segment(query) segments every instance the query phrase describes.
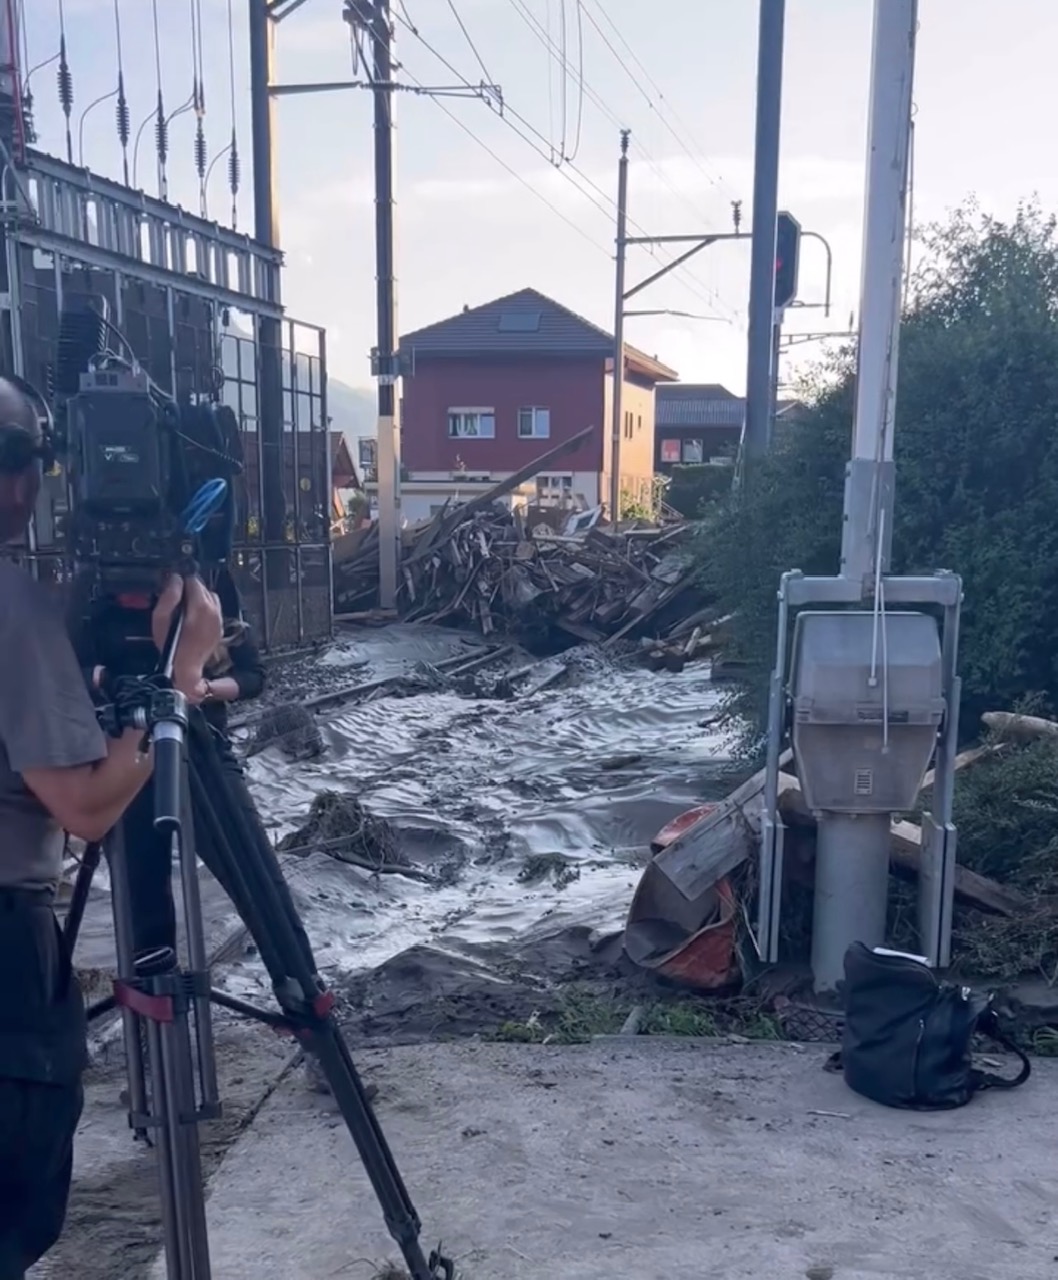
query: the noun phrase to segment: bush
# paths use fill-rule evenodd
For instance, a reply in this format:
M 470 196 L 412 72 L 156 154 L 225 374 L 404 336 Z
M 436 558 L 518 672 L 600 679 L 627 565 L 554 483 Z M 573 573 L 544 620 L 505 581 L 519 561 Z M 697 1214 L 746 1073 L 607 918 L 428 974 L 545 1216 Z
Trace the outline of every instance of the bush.
M 1008 708 L 1030 694 L 1046 709 L 1058 704 L 1058 487 L 1058 246 L 1054 220 L 1027 206 L 1008 224 L 965 210 L 928 237 L 926 258 L 915 279 L 901 332 L 895 444 L 897 471 L 892 570 L 903 574 L 948 568 L 962 575 L 966 589 L 960 650 L 963 728 L 974 734 L 984 710 Z M 848 347 L 822 366 L 800 396 L 809 405 L 801 421 L 777 439 L 774 452 L 751 472 L 747 489 L 722 501 L 701 538 L 702 579 L 722 612 L 737 614 L 731 630 L 732 656 L 748 662 L 753 675 L 732 706 L 757 742 L 764 723 L 766 675 L 774 661 L 776 590 L 782 572 L 795 567 L 809 574 L 834 574 L 839 560 L 844 468 L 850 449 L 855 383 L 855 352 Z
M 694 520 L 701 518 L 711 506 L 730 495 L 734 471 L 732 466 L 703 464 L 699 465 L 680 465 L 673 468 L 665 497 L 667 503 L 687 519 Z

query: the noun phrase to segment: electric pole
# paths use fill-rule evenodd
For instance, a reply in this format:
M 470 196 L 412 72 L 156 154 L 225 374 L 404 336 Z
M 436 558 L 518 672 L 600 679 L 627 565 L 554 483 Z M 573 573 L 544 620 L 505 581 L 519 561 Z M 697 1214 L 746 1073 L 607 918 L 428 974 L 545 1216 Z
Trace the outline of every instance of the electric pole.
M 619 163 L 616 241 L 615 298 L 611 438 L 610 485 L 610 519 L 615 527 L 620 518 L 621 472 L 621 453 L 623 413 L 625 284 L 627 237 L 628 154 L 630 131 L 626 129 L 621 132 L 621 153 Z
M 289 550 L 283 545 L 286 540 L 287 496 L 284 492 L 284 426 L 282 372 L 282 321 L 261 315 L 255 325 L 258 366 L 257 430 L 258 434 L 262 541 L 265 547 L 262 569 L 266 595 L 269 588 L 284 590 L 290 584 Z M 274 73 L 275 20 L 269 0 L 249 0 L 249 49 L 251 93 L 254 235 L 260 243 L 279 249 L 278 207 L 274 167 L 274 109 L 270 90 Z M 272 617 L 264 618 L 265 643 L 271 642 Z M 279 297 L 268 300 L 278 304 Z
M 775 309 L 776 239 L 778 204 L 778 176 L 781 121 L 785 0 L 760 0 L 751 265 L 744 448 L 747 460 L 766 454 L 770 443 Z
M 372 372 L 377 381 L 377 480 L 379 552 L 379 603 L 384 610 L 396 607 L 400 555 L 400 436 L 397 412 L 397 385 L 400 376 L 396 313 L 396 288 L 394 272 L 394 130 L 393 25 L 389 0 L 347 0 L 343 16 L 354 32 L 359 31 L 369 44 L 370 86 L 373 98 L 374 124 L 375 235 L 376 261 L 376 345 L 372 352 Z
M 889 572 L 894 483 L 893 435 L 899 331 L 903 288 L 908 163 L 918 0 L 875 0 L 858 366 L 852 456 L 847 470 L 840 577 L 867 593 Z M 812 948 L 812 968 L 817 990 L 834 990 L 842 978 L 845 952 L 853 941 L 877 947 L 885 938 L 892 816 L 887 813 L 823 813 L 818 820 Z

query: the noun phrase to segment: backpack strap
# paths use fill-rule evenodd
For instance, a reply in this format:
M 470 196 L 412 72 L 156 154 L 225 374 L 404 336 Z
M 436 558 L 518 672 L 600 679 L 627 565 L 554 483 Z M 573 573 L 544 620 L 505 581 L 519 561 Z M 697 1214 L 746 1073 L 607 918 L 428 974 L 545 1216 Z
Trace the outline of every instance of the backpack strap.
M 1022 1086 L 1030 1077 L 1032 1069 L 1030 1058 L 1008 1037 L 1000 1030 L 997 1017 L 990 1011 L 981 1017 L 977 1030 L 980 1034 L 991 1040 L 1005 1050 L 1019 1059 L 1021 1065 L 1018 1075 L 1013 1078 L 1004 1077 L 993 1073 L 974 1069 L 971 1075 L 972 1085 L 975 1092 L 987 1089 L 1009 1090 Z

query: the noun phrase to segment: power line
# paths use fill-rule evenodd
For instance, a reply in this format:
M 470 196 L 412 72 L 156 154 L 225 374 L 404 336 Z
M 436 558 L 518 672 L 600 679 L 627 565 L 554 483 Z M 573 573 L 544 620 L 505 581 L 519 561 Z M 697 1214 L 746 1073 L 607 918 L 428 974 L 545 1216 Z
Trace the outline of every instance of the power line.
M 663 110 L 643 87 L 642 81 L 629 70 L 626 60 L 618 51 L 590 12 L 585 12 L 586 17 L 616 60 L 657 115 L 661 123 L 699 169 L 710 184 L 719 188 L 724 186 L 731 195 L 735 194 L 720 174 L 714 176 L 698 155 L 693 146 L 686 142 L 666 118 Z M 692 132 L 676 111 L 669 103 L 663 91 L 644 64 L 638 54 L 599 0 L 595 0 L 595 5 L 602 17 L 624 49 L 628 57 L 641 72 L 654 91 L 658 99 L 682 128 L 688 132 Z
M 567 157 L 564 164 L 553 165 L 568 182 L 600 212 L 610 218 L 616 207 L 614 199 Z M 501 118 L 509 128 L 546 161 L 552 162 L 547 151 L 540 146 L 551 149 L 551 144 L 544 134 L 504 99 Z M 410 20 L 405 9 L 405 16 L 398 18 L 414 37 L 469 89 L 475 87 L 446 57 L 433 47 Z M 719 305 L 734 313 L 715 291 L 702 286 L 690 274 L 684 274 L 680 282 L 708 305 Z M 573 179 L 570 170 L 600 198 L 598 199 Z M 539 141 L 536 141 L 511 123 L 511 116 Z M 629 218 L 629 226 L 646 235 L 643 227 Z M 607 203 L 601 204 L 600 199 Z
M 431 101 L 469 137 L 513 178 L 568 226 L 596 249 L 609 259 L 611 255 L 609 249 L 602 245 L 580 226 L 565 214 L 521 174 L 483 140 L 438 98 L 432 96 Z M 403 75 L 421 89 L 425 86 L 405 69 Z
M 563 55 L 551 36 L 541 25 L 522 0 L 507 0 L 552 58 L 563 68 Z M 661 183 L 688 208 L 697 220 L 703 215 L 685 193 L 676 186 L 650 153 L 633 135 L 632 144 Z M 624 129 L 624 122 L 585 79 L 582 62 L 579 78 L 582 91 L 618 130 Z M 714 301 L 727 309 L 730 314 L 737 315 L 735 309 L 721 299 L 715 290 L 709 290 Z M 676 277 L 688 288 L 693 277 L 684 272 Z M 629 223 L 633 228 L 647 234 L 630 218 Z M 699 298 L 703 296 L 696 287 Z
M 454 0 L 447 0 L 448 6 L 461 30 L 466 41 L 478 63 L 486 80 L 492 83 L 493 79 L 474 41 L 471 36 Z
M 574 165 L 569 166 L 587 185 L 595 194 L 585 190 L 576 182 L 567 169 L 555 164 L 548 153 L 552 146 L 546 136 L 504 100 L 500 117 L 504 124 L 543 159 L 550 164 L 603 215 L 610 218 L 613 201 L 603 189 Z M 473 83 L 463 75 L 453 63 L 433 46 L 406 16 L 399 19 L 413 36 L 466 87 L 474 89 Z M 512 118 L 522 127 L 512 123 Z M 600 199 L 609 203 L 600 204 Z

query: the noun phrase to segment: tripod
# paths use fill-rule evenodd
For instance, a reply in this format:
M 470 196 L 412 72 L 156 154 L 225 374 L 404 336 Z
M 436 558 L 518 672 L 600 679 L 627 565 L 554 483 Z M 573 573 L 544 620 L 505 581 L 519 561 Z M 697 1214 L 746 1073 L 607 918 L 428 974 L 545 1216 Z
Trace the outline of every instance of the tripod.
M 211 1280 L 198 1123 L 220 1113 L 211 1019 L 211 1001 L 291 1034 L 318 1058 L 382 1209 L 387 1228 L 400 1249 L 413 1280 L 455 1280 L 454 1264 L 438 1250 L 425 1257 L 419 1239 L 421 1224 L 333 1013 L 334 999 L 318 975 L 271 846 L 258 835 L 231 796 L 208 722 L 171 687 L 171 669 L 182 622 L 177 614 L 164 648 L 158 676 L 138 684 L 142 690 L 133 714 L 120 713 L 118 728 L 132 725 L 149 731 L 154 747 L 155 827 L 169 834 L 180 866 L 187 953 L 186 967 L 170 948 L 134 958 L 132 916 L 123 834 L 119 828 L 105 843 L 111 878 L 118 970 L 113 997 L 102 1005 L 121 1009 L 128 1064 L 130 1126 L 138 1135 L 155 1137 L 168 1280 Z M 279 1002 L 279 1012 L 268 1011 L 212 991 L 206 956 L 191 813 L 200 821 L 210 851 L 209 866 L 253 936 Z M 72 950 L 102 849 L 90 845 L 79 872 L 67 918 L 66 936 Z M 140 1027 L 146 1027 L 147 1072 L 141 1047 Z

